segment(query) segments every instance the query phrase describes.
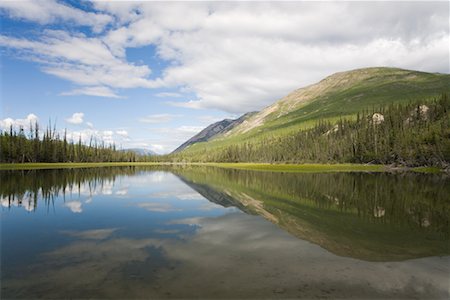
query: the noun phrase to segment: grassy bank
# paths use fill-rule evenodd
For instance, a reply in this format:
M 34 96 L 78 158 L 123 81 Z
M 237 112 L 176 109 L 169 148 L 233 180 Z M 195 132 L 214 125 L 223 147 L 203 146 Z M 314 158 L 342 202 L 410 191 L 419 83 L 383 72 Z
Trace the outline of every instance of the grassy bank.
M 191 166 L 193 165 L 218 167 L 223 168 L 261 171 L 280 172 L 307 173 L 342 172 L 382 172 L 395 170 L 398 171 L 411 171 L 423 173 L 438 173 L 442 171 L 438 168 L 428 167 L 406 168 L 395 169 L 384 165 L 347 164 L 279 164 L 257 163 L 177 163 L 155 162 L 104 162 L 100 163 L 34 163 L 12 164 L 0 164 L 0 170 L 17 170 L 40 169 L 80 168 L 133 166 L 137 167 L 160 166 L 169 166 L 173 165 L 180 166 L 187 165 Z
M 275 164 L 253 163 L 206 163 L 205 165 L 224 168 L 240 169 L 249 170 L 261 171 L 282 172 L 303 172 L 307 173 L 324 172 L 382 172 L 387 170 L 385 166 L 381 165 L 374 165 L 352 164 Z

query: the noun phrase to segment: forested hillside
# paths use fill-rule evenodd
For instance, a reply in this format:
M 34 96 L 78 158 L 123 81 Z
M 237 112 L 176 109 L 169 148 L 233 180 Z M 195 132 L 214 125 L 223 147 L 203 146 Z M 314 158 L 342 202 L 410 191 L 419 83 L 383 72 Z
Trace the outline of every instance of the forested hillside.
M 405 104 L 393 104 L 361 111 L 352 119 L 341 118 L 335 123 L 328 120 L 320 120 L 312 128 L 301 130 L 289 135 L 265 135 L 249 140 L 213 148 L 199 147 L 195 150 L 184 151 L 172 158 L 177 161 L 246 162 L 278 162 L 301 163 L 311 162 L 330 163 L 378 163 L 385 164 L 396 163 L 414 166 L 423 165 L 446 166 L 450 161 L 450 102 L 446 93 L 434 100 Z
M 395 163 L 411 165 L 447 165 L 449 161 L 448 108 L 448 93 L 450 93 L 450 75 L 392 68 L 377 67 L 360 69 L 333 74 L 317 83 L 294 91 L 250 117 L 227 133 L 218 136 L 207 142 L 194 144 L 180 153 L 171 156 L 170 160 L 181 161 L 254 162 L 316 162 Z M 417 119 L 417 109 L 421 117 Z
M 399 103 L 406 104 L 419 101 L 423 102 L 444 93 L 450 93 L 450 75 L 446 74 L 429 73 L 395 68 L 376 67 L 352 70 L 333 74 L 315 84 L 305 87 L 296 90 L 257 113 L 230 132 L 227 136 L 246 137 L 256 136 L 265 133 L 282 133 L 287 131 L 308 128 L 314 126 L 317 120 L 329 120 L 334 122 L 341 118 L 354 118 L 358 112 L 375 107 L 386 106 Z

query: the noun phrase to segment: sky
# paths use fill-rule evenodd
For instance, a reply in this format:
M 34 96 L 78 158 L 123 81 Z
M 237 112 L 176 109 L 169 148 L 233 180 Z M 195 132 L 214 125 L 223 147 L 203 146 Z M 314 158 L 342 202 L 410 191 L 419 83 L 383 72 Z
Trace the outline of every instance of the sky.
M 0 5 L 1 26 L 0 41 L 0 76 L 1 92 L 0 129 L 5 130 L 11 126 L 28 128 L 30 123 L 38 121 L 42 128 L 51 122 L 62 132 L 66 128 L 70 139 L 88 141 L 91 136 L 122 148 L 147 148 L 162 154 L 168 153 L 211 123 L 226 118 L 235 118 L 246 112 L 262 109 L 294 90 L 316 82 L 333 73 L 364 67 L 387 66 L 431 72 L 450 73 L 449 2 L 407 2 L 345 2 L 341 1 L 327 2 L 227 2 L 77 1 L 36 0 L 30 1 L 2 1 Z

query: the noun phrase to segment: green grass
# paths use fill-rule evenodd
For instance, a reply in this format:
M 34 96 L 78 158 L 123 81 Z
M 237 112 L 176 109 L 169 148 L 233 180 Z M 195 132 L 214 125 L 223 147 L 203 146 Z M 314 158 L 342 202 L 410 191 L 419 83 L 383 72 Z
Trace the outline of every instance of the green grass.
M 414 167 L 416 168 L 412 168 L 412 171 L 419 173 L 429 173 L 434 174 L 442 172 L 442 170 L 436 167 Z
M 133 166 L 138 167 L 161 166 L 207 166 L 234 169 L 274 172 L 309 173 L 342 172 L 385 172 L 390 170 L 387 166 L 381 165 L 351 164 L 287 164 L 241 163 L 176 163 L 154 162 L 102 162 L 100 163 L 34 163 L 12 164 L 4 163 L 0 165 L 0 170 L 18 170 L 41 169 L 85 168 L 102 167 L 116 167 Z M 441 169 L 432 167 L 417 167 L 412 169 L 403 168 L 402 171 L 410 171 L 422 173 L 438 173 L 442 171 Z
M 336 172 L 381 172 L 386 171 L 386 167 L 382 165 L 373 165 L 351 164 L 271 164 L 249 163 L 205 163 L 204 165 L 225 168 L 239 169 L 260 171 L 281 172 L 309 173 Z

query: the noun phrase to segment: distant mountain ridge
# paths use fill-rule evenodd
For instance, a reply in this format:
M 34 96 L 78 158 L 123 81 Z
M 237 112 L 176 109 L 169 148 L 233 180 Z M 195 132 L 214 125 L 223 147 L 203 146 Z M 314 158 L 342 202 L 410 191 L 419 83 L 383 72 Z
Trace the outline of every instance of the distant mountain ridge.
M 141 148 L 128 148 L 130 149 L 125 149 L 122 151 L 129 151 L 141 156 L 149 156 L 160 155 L 155 152 L 149 149 Z
M 253 115 L 257 112 L 249 112 L 236 119 L 225 119 L 217 122 L 210 125 L 194 136 L 185 142 L 171 153 L 176 153 L 181 151 L 194 144 L 201 142 L 205 142 L 210 140 L 220 135 L 227 133 Z

